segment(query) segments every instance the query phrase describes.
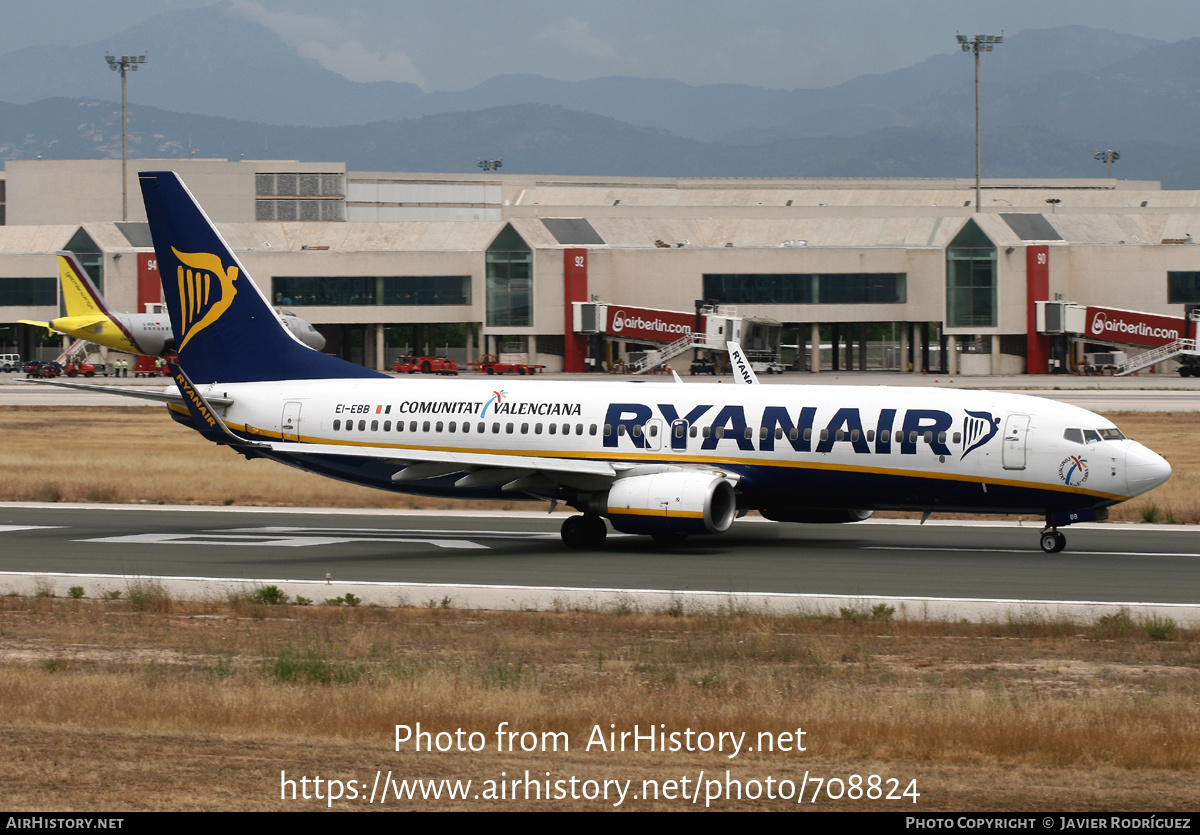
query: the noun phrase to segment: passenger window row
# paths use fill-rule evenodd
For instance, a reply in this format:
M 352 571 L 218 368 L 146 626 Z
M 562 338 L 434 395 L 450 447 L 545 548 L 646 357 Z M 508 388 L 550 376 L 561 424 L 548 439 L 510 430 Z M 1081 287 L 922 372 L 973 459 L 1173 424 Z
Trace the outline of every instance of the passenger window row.
M 527 423 L 515 423 L 454 421 L 415 421 L 396 421 L 394 428 L 395 433 L 432 432 L 458 434 L 530 434 L 569 435 L 584 435 L 586 425 Z M 381 421 L 360 419 L 344 421 L 345 432 L 366 432 L 380 432 Z M 689 437 L 726 438 L 726 427 L 699 426 L 691 425 Z M 860 430 L 839 430 L 834 431 L 834 440 L 858 443 L 864 433 Z M 635 438 L 658 436 L 658 424 L 650 424 L 647 431 L 640 425 L 635 424 L 629 434 Z M 932 445 L 935 433 L 910 431 L 908 442 L 914 444 L 921 440 Z M 788 441 L 798 441 L 801 431 L 792 426 L 787 433 Z M 879 434 L 881 444 L 891 443 L 891 430 L 882 430 Z M 585 432 L 592 437 L 598 435 L 598 426 L 590 423 Z M 744 429 L 744 439 L 752 440 L 756 432 L 751 426 Z M 682 439 L 684 430 L 683 423 L 674 426 L 674 436 Z M 767 427 L 759 427 L 756 434 L 761 441 L 768 437 Z M 603 437 L 613 437 L 613 425 L 604 424 Z M 617 424 L 616 433 L 619 438 L 626 435 L 626 424 Z M 819 431 L 819 441 L 828 441 L 830 436 L 828 428 Z M 382 431 L 393 432 L 392 420 L 383 420 Z M 773 433 L 776 440 L 784 440 L 784 430 L 778 426 Z M 802 435 L 805 441 L 812 441 L 813 429 L 805 428 Z M 937 442 L 944 445 L 947 441 L 947 433 L 942 431 L 937 434 Z M 875 442 L 875 430 L 867 430 L 865 434 L 867 442 Z M 333 431 L 343 431 L 342 420 L 333 420 Z M 1072 434 L 1083 431 L 1068 429 L 1065 438 L 1074 440 Z M 961 443 L 961 433 L 955 432 L 952 439 L 955 444 Z M 1095 430 L 1085 430 L 1093 435 L 1100 439 Z M 902 440 L 902 433 L 896 433 L 896 440 Z M 1083 443 L 1082 434 L 1078 443 Z

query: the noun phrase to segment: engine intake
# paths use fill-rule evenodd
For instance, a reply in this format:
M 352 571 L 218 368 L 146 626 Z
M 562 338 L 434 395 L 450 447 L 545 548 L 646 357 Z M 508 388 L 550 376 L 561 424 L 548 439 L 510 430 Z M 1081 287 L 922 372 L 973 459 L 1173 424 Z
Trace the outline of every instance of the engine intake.
M 723 476 L 709 472 L 665 472 L 622 478 L 613 483 L 607 495 L 604 513 L 618 531 L 636 534 L 651 534 L 663 532 L 686 534 L 713 534 L 727 532 L 736 515 L 737 502 L 733 485 Z

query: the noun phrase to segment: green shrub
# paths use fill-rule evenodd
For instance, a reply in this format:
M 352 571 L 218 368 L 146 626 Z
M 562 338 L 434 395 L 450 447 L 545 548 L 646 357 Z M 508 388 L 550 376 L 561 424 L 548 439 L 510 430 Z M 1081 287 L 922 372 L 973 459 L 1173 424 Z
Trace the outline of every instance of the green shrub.
M 289 603 L 289 596 L 281 590 L 276 585 L 270 585 L 257 588 L 252 595 L 254 602 L 266 605 L 277 605 Z

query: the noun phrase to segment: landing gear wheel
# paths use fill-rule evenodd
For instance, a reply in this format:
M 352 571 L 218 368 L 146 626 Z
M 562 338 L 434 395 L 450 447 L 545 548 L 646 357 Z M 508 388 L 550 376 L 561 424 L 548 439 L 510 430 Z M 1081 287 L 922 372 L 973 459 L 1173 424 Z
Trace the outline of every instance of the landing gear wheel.
M 573 549 L 595 549 L 603 547 L 607 534 L 607 528 L 603 520 L 598 516 L 588 514 L 573 516 L 565 520 L 561 528 L 561 538 L 566 546 Z
M 1041 535 L 1040 542 L 1040 546 L 1043 551 L 1047 553 L 1059 553 L 1066 547 L 1066 538 L 1064 534 L 1058 531 L 1044 531 Z

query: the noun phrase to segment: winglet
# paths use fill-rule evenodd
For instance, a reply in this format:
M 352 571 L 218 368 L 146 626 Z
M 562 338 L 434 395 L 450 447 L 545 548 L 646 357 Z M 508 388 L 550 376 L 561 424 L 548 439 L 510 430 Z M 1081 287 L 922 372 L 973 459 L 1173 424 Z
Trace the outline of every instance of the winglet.
M 737 342 L 729 341 L 727 347 L 733 369 L 735 384 L 758 385 L 759 381 L 752 367 L 743 350 Z

